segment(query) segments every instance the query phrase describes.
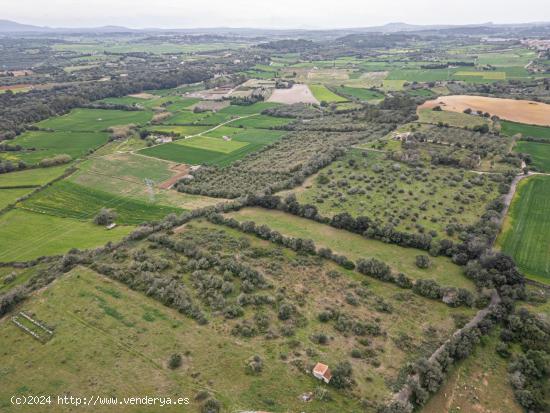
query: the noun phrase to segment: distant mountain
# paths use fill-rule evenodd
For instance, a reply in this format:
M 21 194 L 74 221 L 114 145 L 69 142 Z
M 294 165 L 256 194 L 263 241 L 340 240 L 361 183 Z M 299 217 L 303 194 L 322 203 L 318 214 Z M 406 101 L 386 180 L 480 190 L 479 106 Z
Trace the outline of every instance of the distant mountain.
M 550 22 L 540 22 L 513 24 L 495 24 L 490 22 L 478 24 L 458 25 L 417 25 L 400 22 L 393 22 L 379 26 L 349 28 L 312 30 L 300 29 L 276 29 L 254 28 L 230 28 L 226 27 L 210 28 L 197 28 L 163 29 L 157 28 L 133 29 L 121 26 L 109 26 L 78 28 L 58 28 L 23 24 L 8 20 L 0 20 L 0 34 L 21 33 L 130 33 L 140 33 L 164 32 L 173 33 L 200 33 L 246 35 L 267 35 L 271 34 L 288 35 L 312 32 L 326 32 L 369 33 L 373 32 L 382 33 L 415 32 L 443 30 L 457 30 L 481 28 L 506 28 L 513 29 L 546 26 L 550 26 Z
M 22 24 L 13 21 L 5 20 L 0 20 L 0 32 L 6 33 L 21 32 L 39 32 L 48 31 L 49 28 L 30 25 Z

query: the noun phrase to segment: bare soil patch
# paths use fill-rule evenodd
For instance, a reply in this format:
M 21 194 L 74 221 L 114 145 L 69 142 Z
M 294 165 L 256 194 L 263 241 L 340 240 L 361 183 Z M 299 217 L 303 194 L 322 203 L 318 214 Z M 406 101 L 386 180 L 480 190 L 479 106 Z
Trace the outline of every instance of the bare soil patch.
M 496 115 L 503 119 L 522 123 L 545 126 L 550 126 L 550 105 L 544 103 L 525 100 L 505 99 L 480 96 L 460 95 L 452 95 L 450 96 L 444 96 L 424 103 L 420 108 L 431 108 L 439 106 L 445 111 L 462 112 L 468 108 L 477 111 L 487 112 L 492 115 Z
M 304 84 L 294 84 L 292 88 L 288 89 L 275 89 L 268 100 L 268 102 L 274 102 L 286 104 L 301 103 L 311 103 L 318 104 L 319 102 L 313 95 L 308 86 Z
M 128 96 L 132 97 L 147 100 L 153 99 L 159 97 L 149 93 L 136 93 L 138 94 L 133 94 Z
M 169 189 L 180 179 L 184 176 L 188 174 L 190 169 L 188 165 L 184 164 L 179 164 L 174 166 L 170 169 L 175 172 L 176 172 L 176 174 L 167 180 L 159 184 L 159 188 L 162 189 Z
M 202 101 L 198 102 L 190 107 L 191 110 L 198 108 L 198 110 L 209 111 L 218 111 L 230 105 L 230 101 L 226 100 L 221 101 L 211 100 L 209 101 Z

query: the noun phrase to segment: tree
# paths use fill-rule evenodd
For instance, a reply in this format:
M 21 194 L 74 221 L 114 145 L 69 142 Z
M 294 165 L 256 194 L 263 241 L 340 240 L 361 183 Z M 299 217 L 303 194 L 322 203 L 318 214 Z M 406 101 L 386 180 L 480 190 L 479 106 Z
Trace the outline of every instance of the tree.
M 330 384 L 337 388 L 348 388 L 353 385 L 352 372 L 352 368 L 351 364 L 347 361 L 339 362 L 332 371 L 332 378 Z
M 417 255 L 415 261 L 417 267 L 423 269 L 425 269 L 429 267 L 430 263 L 429 257 L 426 255 Z
M 175 369 L 179 368 L 182 364 L 182 358 L 180 354 L 176 353 L 175 353 L 170 356 L 168 364 L 169 367 L 174 370 Z
M 113 223 L 117 216 L 115 212 L 110 209 L 104 208 L 102 208 L 99 213 L 95 218 L 94 220 L 95 224 L 104 226 Z

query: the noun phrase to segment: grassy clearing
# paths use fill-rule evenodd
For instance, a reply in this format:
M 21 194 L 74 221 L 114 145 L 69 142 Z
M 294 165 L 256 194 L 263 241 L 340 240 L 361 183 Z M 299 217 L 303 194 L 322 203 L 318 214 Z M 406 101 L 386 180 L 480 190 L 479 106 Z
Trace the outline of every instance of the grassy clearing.
M 70 156 L 74 159 L 82 157 L 98 146 L 105 144 L 108 140 L 108 134 L 96 132 L 95 133 L 79 132 L 58 132 L 31 131 L 23 134 L 12 141 L 11 145 L 20 145 L 24 150 L 6 152 L 0 155 L 3 159 L 21 160 L 28 164 L 38 164 L 42 159 L 51 158 L 60 154 L 65 154 Z
M 36 124 L 39 128 L 60 131 L 95 132 L 103 131 L 110 127 L 114 126 L 132 124 L 143 125 L 152 119 L 153 113 L 148 111 L 126 111 L 112 110 L 90 109 L 76 109 L 67 114 L 47 119 Z
M 545 172 L 550 172 L 550 141 L 547 143 L 542 143 L 523 141 L 518 141 L 513 149 L 517 152 L 530 154 L 532 161 L 532 165 L 535 166 L 538 171 Z
M 495 332 L 482 339 L 482 343 L 476 347 L 473 353 L 466 359 L 453 368 L 447 380 L 439 390 L 419 412 L 424 413 L 461 412 L 507 413 L 522 413 L 523 409 L 519 406 L 514 397 L 513 391 L 508 381 L 507 362 L 496 353 L 496 346 L 500 340 L 498 334 Z
M 500 122 L 501 126 L 501 132 L 509 136 L 513 136 L 517 134 L 521 134 L 525 137 L 534 137 L 548 139 L 550 142 L 550 127 L 546 127 L 519 123 L 501 120 Z
M 0 174 L 0 187 L 26 186 L 28 185 L 39 186 L 51 181 L 64 173 L 68 166 L 62 165 L 62 166 L 43 168 L 30 169 L 22 171 L 5 174 Z
M 298 217 L 279 211 L 266 210 L 258 208 L 247 208 L 229 215 L 240 221 L 251 220 L 260 225 L 265 224 L 285 235 L 313 240 L 318 247 L 330 247 L 334 252 L 345 255 L 349 258 L 355 260 L 362 258 L 374 257 L 387 263 L 397 272 L 403 272 L 414 279 L 434 279 L 443 285 L 453 286 L 474 289 L 473 283 L 464 276 L 460 267 L 453 264 L 447 257 L 433 257 L 431 267 L 427 269 L 420 269 L 415 266 L 415 256 L 426 253 L 415 249 L 386 244 L 380 241 L 370 239 L 306 219 Z
M 456 127 L 465 128 L 465 127 L 472 128 L 476 126 L 488 125 L 490 126 L 492 122 L 485 118 L 478 116 L 470 115 L 463 113 L 443 111 L 436 111 L 429 109 L 418 109 L 419 122 L 437 124 L 441 123 Z
M 70 218 L 88 221 L 93 219 L 102 208 L 108 208 L 114 210 L 117 214 L 116 222 L 120 224 L 137 224 L 148 221 L 161 219 L 171 213 L 182 213 L 181 209 L 149 203 L 129 198 L 122 194 L 114 194 L 82 186 L 66 180 L 55 184 L 21 203 L 21 207 L 36 212 L 66 218 Z
M 497 245 L 505 252 L 511 255 L 527 277 L 550 284 L 550 216 L 548 212 L 550 205 L 550 176 L 532 176 L 518 183 L 517 191 L 504 223 L 502 232 L 497 240 Z
M 310 84 L 309 87 L 315 98 L 320 102 L 324 101 L 330 103 L 335 102 L 335 103 L 348 101 L 343 97 L 336 94 L 323 85 L 315 84 Z
M 121 239 L 132 231 L 134 227 L 122 226 L 107 231 L 104 227 L 87 222 L 36 213 L 19 209 L 15 209 L 0 216 L 0 243 L 3 247 L 0 251 L 0 261 L 4 262 L 15 261 L 27 261 L 43 256 L 62 254 L 73 248 L 85 249 L 101 246 L 110 241 L 116 241 Z

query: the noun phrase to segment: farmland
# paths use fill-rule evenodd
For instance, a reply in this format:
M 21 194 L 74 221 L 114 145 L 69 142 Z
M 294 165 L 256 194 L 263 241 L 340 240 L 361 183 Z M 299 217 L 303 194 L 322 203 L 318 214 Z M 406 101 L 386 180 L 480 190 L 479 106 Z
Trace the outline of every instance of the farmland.
M 370 413 L 547 413 L 550 408 L 550 295 L 541 284 L 550 285 L 550 175 L 550 77 L 549 24 L 438 26 L 391 24 L 372 28 L 297 30 L 219 28 L 175 30 L 101 27 L 83 32 L 41 28 L 22 35 L 4 30 L 18 25 L 0 21 L 0 350 L 0 412 L 21 411 L 10 402 L 11 395 L 52 394 L 189 398 L 185 407 L 168 405 L 161 410 L 197 413 L 247 412 Z M 121 405 L 78 408 L 83 411 L 157 412 L 157 407 Z M 315 9 L 307 16 L 277 5 L 289 18 L 315 25 Z M 313 372 L 317 362 L 329 366 L 323 380 Z M 210 19 L 210 4 L 196 6 Z M 218 18 L 242 6 L 231 4 Z M 247 9 L 240 21 L 254 21 Z M 66 405 L 54 409 L 69 412 L 76 408 Z M 116 0 L 105 13 L 117 12 Z
M 13 145 L 19 145 L 23 148 L 19 151 L 8 152 L 0 155 L 3 159 L 20 160 L 28 164 L 38 164 L 41 160 L 63 154 L 68 155 L 73 159 L 81 157 L 101 145 L 105 144 L 108 139 L 108 134 L 100 132 L 58 132 L 30 131 L 13 140 Z
M 121 194 L 113 194 L 98 190 L 89 188 L 68 181 L 64 181 L 55 184 L 22 203 L 21 208 L 35 212 L 66 218 L 71 218 L 86 221 L 92 220 L 102 208 L 108 208 L 113 210 L 117 213 L 116 221 L 121 224 L 137 224 L 147 221 L 160 219 L 169 214 L 181 212 L 181 209 L 153 204 L 128 198 Z
M 118 241 L 133 230 L 132 226 L 121 226 L 109 231 L 103 227 L 87 222 L 27 211 L 16 208 L 0 216 L 0 241 L 3 247 L 0 253 L 0 262 L 25 261 L 35 259 L 41 256 L 64 254 L 69 250 L 76 247 L 81 248 L 92 248 L 101 246 L 110 241 Z
M 550 222 L 548 211 L 550 200 L 550 176 L 533 176 L 520 182 L 514 199 L 497 243 L 502 250 L 514 257 L 519 266 L 530 278 L 546 283 L 550 283 L 550 255 L 549 246 Z
M 446 230 L 452 227 L 458 228 L 475 223 L 478 218 L 479 211 L 484 209 L 485 205 L 497 196 L 496 185 L 488 179 L 473 173 L 459 174 L 453 168 L 433 167 L 424 169 L 386 160 L 378 152 L 368 152 L 367 156 L 360 151 L 355 151 L 345 158 L 320 171 L 318 176 L 309 186 L 298 192 L 298 198 L 302 203 L 315 205 L 322 215 L 329 216 L 346 211 L 354 216 L 367 215 L 372 219 L 408 232 L 414 231 L 427 232 L 435 230 L 435 234 L 444 235 Z M 455 193 L 459 186 L 461 195 Z
M 326 102 L 330 103 L 335 102 L 343 102 L 347 100 L 347 99 L 336 94 L 323 85 L 311 84 L 309 86 L 315 98 L 321 102 Z
M 454 112 L 462 112 L 467 109 L 489 113 L 492 115 L 496 115 L 503 119 L 515 122 L 544 126 L 550 126 L 550 104 L 524 100 L 505 99 L 477 96 L 444 96 L 432 101 L 427 102 L 421 107 L 426 108 L 431 108 L 440 105 L 442 109 Z
M 525 141 L 517 142 L 515 149 L 518 152 L 525 153 L 530 155 L 532 161 L 531 165 L 535 167 L 537 171 L 544 172 L 550 172 L 550 141 L 546 143 L 531 142 Z
M 112 110 L 90 109 L 76 109 L 67 114 L 53 118 L 37 123 L 38 128 L 57 131 L 88 132 L 98 132 L 103 131 L 113 126 L 132 124 L 143 125 L 152 119 L 152 112 L 144 111 L 126 111 Z

